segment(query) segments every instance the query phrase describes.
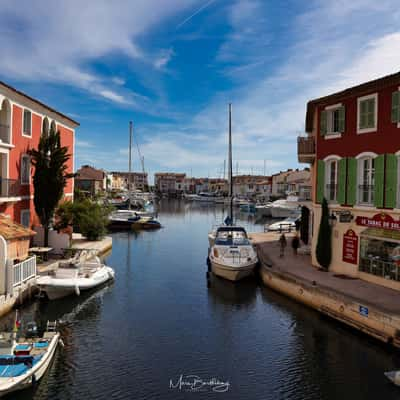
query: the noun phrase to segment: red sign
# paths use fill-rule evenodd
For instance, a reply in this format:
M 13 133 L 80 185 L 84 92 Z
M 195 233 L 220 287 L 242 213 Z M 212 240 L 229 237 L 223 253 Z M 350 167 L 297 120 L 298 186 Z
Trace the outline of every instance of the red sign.
M 354 231 L 350 229 L 344 234 L 343 239 L 343 248 L 342 259 L 343 261 L 348 263 L 357 264 L 358 254 L 358 237 Z
M 393 219 L 389 214 L 385 213 L 380 213 L 375 215 L 371 218 L 360 216 L 356 217 L 356 224 L 362 226 L 385 229 L 389 230 L 400 231 L 400 222 Z

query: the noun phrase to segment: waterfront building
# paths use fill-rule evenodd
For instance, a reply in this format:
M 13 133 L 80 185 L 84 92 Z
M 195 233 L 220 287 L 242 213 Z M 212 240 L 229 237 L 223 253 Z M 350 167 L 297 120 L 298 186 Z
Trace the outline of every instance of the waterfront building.
M 175 196 L 178 193 L 183 193 L 184 185 L 184 180 L 187 174 L 183 173 L 166 173 L 160 172 L 154 174 L 154 183 L 156 191 L 161 194 L 171 195 Z
M 210 193 L 227 194 L 228 192 L 228 182 L 226 179 L 218 178 L 210 178 L 208 181 L 208 186 Z
M 94 168 L 94 167 L 87 165 L 83 165 L 76 173 L 75 182 L 76 188 L 85 193 L 91 196 L 94 196 L 101 193 L 105 191 L 107 187 L 107 174 L 103 170 Z
M 112 190 L 120 190 L 127 189 L 130 182 L 132 190 L 139 190 L 145 192 L 147 192 L 149 188 L 148 179 L 148 174 L 144 172 L 125 172 L 115 171 L 110 173 L 113 175 L 113 179 Z
M 76 121 L 34 98 L 0 81 L 0 213 L 10 216 L 12 220 L 27 227 L 39 225 L 39 221 L 35 213 L 33 201 L 33 177 L 34 171 L 28 154 L 28 149 L 37 148 L 42 134 L 47 134 L 51 127 L 60 132 L 61 146 L 67 146 L 71 157 L 67 163 L 67 173 L 74 173 L 74 140 L 75 130 L 79 125 Z M 74 179 L 68 179 L 64 195 L 68 199 L 72 199 L 74 190 Z
M 400 72 L 307 102 L 306 127 L 307 136 L 298 138 L 298 161 L 311 164 L 313 185 L 312 198 L 313 231 L 312 244 L 312 264 L 317 265 L 315 251 L 321 215 L 321 202 L 325 197 L 329 204 L 330 221 L 333 228 L 332 237 L 332 260 L 330 269 L 336 273 L 348 275 L 395 289 L 400 290 L 400 159 Z
M 250 197 L 257 194 L 257 184 L 264 181 L 268 178 L 263 175 L 237 175 L 233 177 L 233 196 L 245 196 Z
M 184 180 L 183 184 L 184 188 L 184 193 L 188 194 L 192 194 L 196 193 L 196 178 L 192 177 L 185 177 Z

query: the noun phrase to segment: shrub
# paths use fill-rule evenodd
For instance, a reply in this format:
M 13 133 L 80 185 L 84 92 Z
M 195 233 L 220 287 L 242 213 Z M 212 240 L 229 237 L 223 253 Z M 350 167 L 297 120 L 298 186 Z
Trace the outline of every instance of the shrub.
M 316 257 L 319 264 L 327 271 L 331 262 L 332 253 L 331 244 L 331 227 L 329 223 L 329 210 L 327 202 L 324 197 L 322 204 L 322 211 L 320 224 L 317 242 L 316 253 Z

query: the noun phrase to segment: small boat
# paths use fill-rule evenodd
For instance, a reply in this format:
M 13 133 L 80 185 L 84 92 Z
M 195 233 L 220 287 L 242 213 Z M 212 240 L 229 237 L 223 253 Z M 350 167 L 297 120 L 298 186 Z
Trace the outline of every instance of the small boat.
M 114 279 L 115 273 L 112 268 L 102 263 L 97 256 L 92 259 L 83 261 L 72 260 L 68 262 L 59 263 L 59 267 L 50 275 L 40 276 L 37 280 L 37 284 L 41 292 L 46 293 L 47 297 L 51 300 L 62 298 L 73 294 L 80 295 L 81 291 L 92 289 L 110 280 Z
M 128 210 L 116 210 L 110 214 L 109 219 L 109 228 L 114 229 L 129 229 L 132 227 L 132 223 L 138 220 L 143 217 L 153 217 L 154 213 L 150 211 Z
M 243 227 L 235 226 L 222 226 L 217 229 L 214 245 L 211 248 L 209 255 L 212 271 L 215 275 L 231 281 L 237 281 L 246 277 L 252 274 L 255 267 L 258 262 L 258 257 L 247 235 L 246 231 Z
M 132 229 L 145 229 L 149 230 L 154 229 L 158 229 L 162 227 L 161 223 L 157 220 L 151 217 L 139 217 L 141 218 L 134 220 L 136 221 L 132 221 L 131 225 Z
M 271 232 L 289 232 L 294 231 L 296 230 L 296 226 L 297 220 L 298 222 L 300 218 L 300 214 L 292 212 L 291 216 L 281 221 L 273 223 L 269 225 L 265 226 L 265 230 Z
M 400 371 L 398 370 L 396 371 L 392 371 L 384 372 L 384 375 L 393 383 L 397 386 L 400 386 Z
M 271 206 L 271 214 L 272 218 L 286 218 L 290 216 L 293 212 L 299 208 L 299 205 L 298 198 L 293 196 L 288 196 L 287 199 L 282 199 L 274 201 Z
M 194 201 L 203 202 L 215 202 L 216 198 L 215 193 L 201 192 L 199 194 L 194 197 L 193 198 Z
M 60 339 L 60 335 L 57 331 L 55 322 L 53 323 L 48 322 L 46 330 L 41 338 L 31 338 L 19 339 L 18 344 L 15 339 L 16 331 L 14 334 L 6 333 L 0 334 L 0 346 L 1 350 L 0 359 L 0 397 L 15 391 L 21 390 L 33 385 L 40 380 L 48 368 L 55 354 L 58 343 Z
M 271 217 L 271 209 L 272 203 L 267 203 L 265 204 L 260 204 L 255 206 L 257 215 L 263 216 L 264 217 Z

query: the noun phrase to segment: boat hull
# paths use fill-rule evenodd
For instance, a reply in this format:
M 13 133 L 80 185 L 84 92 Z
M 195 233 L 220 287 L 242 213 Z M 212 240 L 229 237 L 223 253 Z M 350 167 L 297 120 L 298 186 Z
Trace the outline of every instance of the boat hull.
M 95 288 L 114 278 L 114 272 L 112 268 L 108 267 L 102 267 L 105 269 L 100 273 L 96 273 L 93 278 L 76 278 L 68 279 L 45 277 L 47 280 L 39 278 L 37 283 L 41 291 L 46 293 L 49 300 L 54 300 L 66 297 L 72 295 L 79 295 L 81 291 L 90 290 Z
M 271 214 L 272 218 L 286 218 L 290 217 L 297 208 L 298 207 L 289 208 L 291 207 L 271 207 Z
M 212 271 L 215 275 L 228 280 L 235 282 L 245 278 L 252 275 L 255 267 L 256 266 L 256 262 L 242 266 L 238 267 L 234 267 L 220 263 L 216 262 L 217 261 L 211 259 L 211 265 Z

